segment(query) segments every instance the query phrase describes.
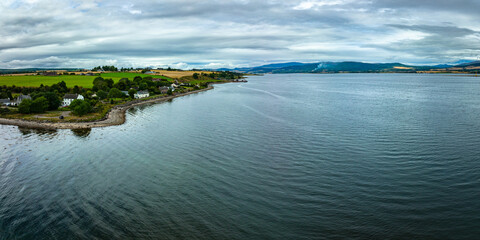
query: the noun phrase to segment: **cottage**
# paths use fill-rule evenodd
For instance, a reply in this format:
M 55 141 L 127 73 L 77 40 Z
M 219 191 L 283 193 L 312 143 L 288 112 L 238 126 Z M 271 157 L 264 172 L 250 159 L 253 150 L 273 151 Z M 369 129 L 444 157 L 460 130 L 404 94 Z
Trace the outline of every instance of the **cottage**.
M 12 101 L 10 105 L 14 106 L 18 106 L 22 101 L 26 99 L 31 99 L 29 100 L 33 99 L 28 95 L 20 95 L 14 100 L 16 101 Z
M 43 75 L 46 76 L 58 76 L 58 73 L 56 72 L 44 72 Z
M 2 105 L 9 106 L 11 103 L 10 99 L 6 98 L 7 99 L 0 99 L 0 107 Z
M 134 94 L 134 98 L 137 99 L 149 97 L 149 92 L 147 91 L 138 91 L 138 92 Z
M 162 86 L 164 87 L 159 87 L 159 90 L 161 94 L 165 94 L 168 93 L 169 87 L 168 87 Z
M 82 95 L 78 94 L 65 94 L 65 97 L 64 95 L 62 106 L 65 107 L 70 105 L 73 101 L 74 100 L 78 99 L 80 100 L 84 100 L 84 97 Z

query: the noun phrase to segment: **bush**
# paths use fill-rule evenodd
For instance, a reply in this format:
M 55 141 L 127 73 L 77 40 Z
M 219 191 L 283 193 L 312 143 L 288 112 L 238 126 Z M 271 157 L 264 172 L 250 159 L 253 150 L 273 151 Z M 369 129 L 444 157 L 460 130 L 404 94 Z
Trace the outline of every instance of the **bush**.
M 129 96 L 133 99 L 134 99 L 134 95 L 138 92 L 134 89 L 129 89 L 128 92 Z
M 79 116 L 81 116 L 86 114 L 91 111 L 91 106 L 89 102 L 83 100 L 77 99 L 71 102 L 73 103 L 70 104 L 70 108 L 73 114 Z
M 108 94 L 108 93 L 102 90 L 98 91 L 97 94 L 98 98 L 103 100 L 103 99 L 107 98 Z
M 111 88 L 108 94 L 108 98 L 124 98 L 125 96 L 125 94 L 120 91 L 120 90 L 116 88 L 112 88 L 112 90 Z
M 44 97 L 39 97 L 32 101 L 30 108 L 30 112 L 35 113 L 41 113 L 45 112 L 48 108 L 49 107 L 49 103 L 47 99 Z M 22 102 L 23 104 L 23 101 Z
M 28 99 L 24 99 L 19 105 L 18 107 L 18 111 L 21 113 L 26 114 L 30 113 L 30 108 L 32 104 L 32 100 Z

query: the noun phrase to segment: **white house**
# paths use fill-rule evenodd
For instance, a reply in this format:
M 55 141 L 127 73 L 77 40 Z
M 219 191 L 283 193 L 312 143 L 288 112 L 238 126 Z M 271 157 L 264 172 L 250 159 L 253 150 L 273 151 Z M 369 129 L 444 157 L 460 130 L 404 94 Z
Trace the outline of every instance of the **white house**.
M 149 97 L 149 92 L 147 91 L 138 91 L 138 92 L 134 94 L 134 98 L 137 99 Z
M 64 99 L 63 97 L 63 102 L 62 106 L 64 107 L 69 106 L 72 102 L 72 101 L 77 99 L 84 100 L 84 97 L 82 95 L 78 94 L 65 94 Z
M 30 100 L 32 99 L 31 96 L 27 95 L 20 95 L 14 100 L 16 101 L 12 101 L 11 104 L 13 106 L 18 106 L 22 101 L 26 99 L 30 99 Z
M 0 105 L 4 105 L 9 106 L 11 103 L 10 99 L 8 98 L 4 99 L 0 99 Z

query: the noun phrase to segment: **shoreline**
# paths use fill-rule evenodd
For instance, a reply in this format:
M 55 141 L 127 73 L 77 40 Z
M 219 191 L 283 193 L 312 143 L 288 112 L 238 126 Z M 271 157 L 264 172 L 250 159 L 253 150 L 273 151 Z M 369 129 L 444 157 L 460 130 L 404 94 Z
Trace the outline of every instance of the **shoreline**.
M 207 88 L 193 91 L 172 96 L 162 97 L 147 100 L 143 101 L 133 101 L 120 105 L 115 106 L 107 113 L 105 117 L 100 120 L 87 122 L 45 122 L 31 121 L 20 119 L 14 119 L 0 118 L 0 125 L 9 125 L 33 129 L 44 129 L 48 130 L 61 129 L 84 129 L 104 127 L 119 125 L 125 124 L 126 120 L 126 111 L 131 108 L 139 105 L 159 103 L 167 101 L 175 98 L 197 93 L 207 91 L 215 88 L 210 84 Z

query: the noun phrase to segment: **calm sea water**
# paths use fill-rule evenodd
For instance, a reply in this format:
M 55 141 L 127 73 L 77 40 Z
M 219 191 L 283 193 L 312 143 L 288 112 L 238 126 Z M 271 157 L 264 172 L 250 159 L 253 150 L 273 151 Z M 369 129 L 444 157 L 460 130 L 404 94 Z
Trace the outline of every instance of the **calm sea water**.
M 333 238 L 474 239 L 480 237 L 480 78 L 446 75 L 355 74 L 333 75 L 271 75 L 249 78 L 249 83 L 217 85 L 214 90 L 177 99 L 172 102 L 130 109 L 125 125 L 82 131 L 38 131 L 0 125 L 0 239 L 329 239 Z

